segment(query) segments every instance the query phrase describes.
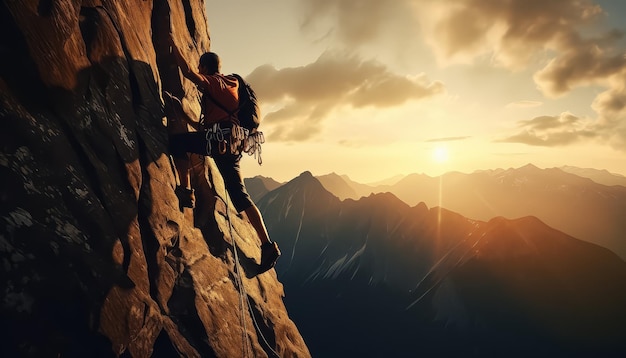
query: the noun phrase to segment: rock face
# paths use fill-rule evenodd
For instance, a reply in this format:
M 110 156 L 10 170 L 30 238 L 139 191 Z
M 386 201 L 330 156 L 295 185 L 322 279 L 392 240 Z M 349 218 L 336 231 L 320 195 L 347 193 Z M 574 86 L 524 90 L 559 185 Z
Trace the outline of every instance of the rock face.
M 176 180 L 167 148 L 168 131 L 186 131 L 175 114 L 197 118 L 199 110 L 196 87 L 181 77 L 168 50 L 167 35 L 170 31 L 192 66 L 210 45 L 203 0 L 5 0 L 0 6 L 1 49 L 0 84 L 0 172 L 2 177 L 0 220 L 0 306 L 0 356 L 17 356 L 248 357 L 306 357 L 311 355 L 298 330 L 289 317 L 283 303 L 283 289 L 273 270 L 259 275 L 255 271 L 260 257 L 259 242 L 251 226 L 236 213 L 226 199 L 222 180 L 211 159 L 196 156 L 193 177 L 197 200 L 196 210 L 181 212 L 174 191 Z M 181 101 L 178 113 L 165 91 Z

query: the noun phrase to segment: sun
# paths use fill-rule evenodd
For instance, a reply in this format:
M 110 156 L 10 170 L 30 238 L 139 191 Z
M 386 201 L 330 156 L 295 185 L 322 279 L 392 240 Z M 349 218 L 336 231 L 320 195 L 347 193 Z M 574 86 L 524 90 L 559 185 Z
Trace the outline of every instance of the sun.
M 444 163 L 448 161 L 449 159 L 449 153 L 447 147 L 443 146 L 438 146 L 433 149 L 432 154 L 432 160 L 438 163 Z

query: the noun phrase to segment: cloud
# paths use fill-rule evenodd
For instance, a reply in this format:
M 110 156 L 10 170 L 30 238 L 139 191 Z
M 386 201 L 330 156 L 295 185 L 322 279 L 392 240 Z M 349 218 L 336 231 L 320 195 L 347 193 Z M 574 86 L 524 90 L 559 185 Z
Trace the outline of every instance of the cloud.
M 350 106 L 355 108 L 368 107 L 380 108 L 397 106 L 409 101 L 430 97 L 444 92 L 444 85 L 440 82 L 428 80 L 425 75 L 408 76 L 395 74 L 382 64 L 372 60 L 363 60 L 357 56 L 336 52 L 325 52 L 313 63 L 304 66 L 279 69 L 266 65 L 256 68 L 247 78 L 256 91 L 265 107 L 271 108 L 264 118 L 264 122 L 272 128 L 272 140 L 304 140 L 309 139 L 319 132 L 319 126 L 328 116 L 331 111 L 343 106 Z
M 626 151 L 626 91 L 622 85 L 621 90 L 615 86 L 597 96 L 593 103 L 593 107 L 599 115 L 598 118 L 581 118 L 569 113 L 563 113 L 558 116 L 541 116 L 527 120 L 523 120 L 518 123 L 521 129 L 518 133 L 495 141 L 510 143 L 521 143 L 534 146 L 561 146 L 587 142 L 594 140 L 604 143 L 619 151 Z M 626 76 L 624 76 L 622 84 L 626 84 Z
M 415 42 L 424 41 L 433 51 L 440 64 L 444 65 L 490 61 L 491 65 L 514 71 L 534 69 L 533 79 L 543 95 L 549 98 L 564 96 L 577 87 L 596 86 L 606 89 L 593 100 L 592 107 L 597 113 L 597 118 L 584 120 L 588 129 L 582 131 L 568 122 L 569 127 L 544 133 L 536 130 L 520 133 L 511 139 L 535 145 L 553 145 L 583 141 L 598 137 L 615 148 L 626 151 L 626 59 L 623 44 L 624 32 L 606 27 L 607 12 L 593 0 L 510 0 L 504 1 L 482 0 L 299 0 L 305 17 L 301 27 L 306 30 L 324 29 L 324 33 L 345 47 L 356 48 L 365 45 L 381 46 L 408 38 Z M 520 101 L 506 107 L 536 106 L 541 103 Z M 388 36 L 396 31 L 396 37 Z M 382 91 L 383 85 L 375 87 Z M 378 93 L 368 92 L 373 97 Z M 370 99 L 364 96 L 365 103 Z
M 301 10 L 303 15 L 302 30 L 309 31 L 318 30 L 319 27 L 330 28 L 321 31 L 326 35 L 331 34 L 341 42 L 351 47 L 367 44 L 380 39 L 383 33 L 394 27 L 397 35 L 405 34 L 407 30 L 407 25 L 415 24 L 412 7 L 415 1 L 409 0 L 300 0 Z
M 541 70 L 534 75 L 535 81 L 544 94 L 551 97 L 557 97 L 565 94 L 575 87 L 593 84 L 607 84 L 611 77 L 626 70 L 626 59 L 623 53 L 616 52 L 611 48 L 603 48 L 598 44 L 604 41 L 593 39 L 582 40 L 577 38 L 566 45 L 562 45 L 562 53 L 553 59 Z M 618 39 L 622 34 L 612 33 L 608 37 Z
M 542 135 L 531 131 L 525 131 L 518 134 L 499 141 L 499 142 L 520 143 L 535 146 L 544 146 L 546 147 L 561 146 L 575 143 L 580 141 L 581 137 L 592 137 L 595 135 L 590 132 L 559 132 Z
M 522 129 L 516 134 L 502 139 L 496 140 L 496 142 L 513 143 L 520 143 L 535 146 L 544 146 L 548 147 L 555 146 L 562 146 L 592 139 L 598 137 L 600 133 L 586 120 L 578 117 L 570 113 L 563 113 L 558 116 L 542 116 L 527 120 L 520 121 L 519 125 Z
M 528 128 L 532 130 L 557 130 L 566 129 L 580 121 L 581 119 L 569 113 L 564 113 L 559 116 L 544 116 L 536 117 L 532 119 L 528 120 L 524 120 L 520 122 L 521 126 Z
M 400 37 L 416 38 L 420 35 L 431 47 L 442 64 L 458 63 L 470 63 L 477 60 L 491 59 L 492 64 L 514 70 L 524 69 L 533 61 L 548 60 L 544 68 L 537 72 L 534 78 L 540 89 L 545 95 L 553 97 L 565 94 L 573 88 L 603 81 L 626 67 L 626 59 L 623 52 L 614 48 L 614 44 L 624 36 L 619 30 L 611 30 L 585 39 L 583 32 L 588 33 L 589 25 L 599 24 L 607 15 L 602 8 L 591 0 L 514 0 L 504 1 L 482 0 L 458 0 L 452 1 L 430 0 L 301 0 L 304 17 L 303 28 L 309 28 L 321 23 L 331 28 L 334 35 L 344 46 L 351 47 L 379 41 L 386 29 L 401 25 L 401 36 L 391 39 L 387 36 L 386 41 L 395 41 Z
M 559 47 L 577 35 L 577 27 L 598 20 L 603 14 L 603 10 L 591 0 L 572 1 L 568 0 L 520 0 L 502 1 L 480 0 L 436 1 L 421 1 L 424 10 L 419 18 L 428 34 L 429 42 L 437 52 L 441 60 L 470 60 L 485 55 L 490 55 L 495 64 L 508 68 L 517 69 L 523 68 L 538 52 Z
M 624 122 L 624 118 L 626 118 L 626 69 L 619 74 L 611 77 L 609 87 L 609 89 L 599 94 L 594 100 L 592 104 L 592 108 L 599 113 L 602 114 L 601 120 L 601 124 L 612 128 L 618 124 L 618 122 Z
M 470 136 L 459 136 L 455 137 L 447 137 L 430 139 L 425 141 L 426 142 L 443 142 L 456 141 L 465 140 L 471 138 Z
M 541 125 L 558 124 L 555 128 L 535 128 L 536 120 L 523 123 L 525 130 L 504 140 L 537 145 L 564 145 L 599 138 L 617 149 L 626 151 L 626 60 L 624 48 L 619 48 L 619 42 L 623 37 L 623 32 L 618 30 L 592 31 L 592 25 L 599 25 L 606 15 L 602 8 L 590 0 L 571 1 L 567 0 L 520 0 L 500 1 L 482 0 L 434 1 L 424 0 L 425 7 L 430 9 L 425 16 L 420 17 L 431 46 L 442 62 L 470 62 L 490 58 L 495 65 L 514 70 L 518 70 L 539 65 L 540 69 L 534 74 L 533 78 L 539 89 L 545 96 L 552 98 L 564 96 L 577 87 L 594 85 L 607 88 L 593 100 L 592 108 L 597 112 L 597 118 L 569 122 L 565 116 L 541 117 Z M 551 122 L 548 118 L 557 119 Z
M 610 83 L 609 89 L 599 94 L 594 100 L 591 107 L 600 114 L 596 125 L 601 132 L 602 137 L 609 145 L 618 150 L 626 152 L 626 71 L 622 71 L 619 75 L 612 76 Z

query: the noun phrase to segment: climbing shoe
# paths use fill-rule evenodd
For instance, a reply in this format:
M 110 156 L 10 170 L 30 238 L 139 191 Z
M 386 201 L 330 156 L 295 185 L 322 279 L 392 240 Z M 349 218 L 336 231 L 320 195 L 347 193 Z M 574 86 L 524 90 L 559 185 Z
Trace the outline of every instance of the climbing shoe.
M 260 267 L 262 271 L 266 271 L 274 267 L 278 258 L 281 254 L 281 253 L 276 242 L 267 242 L 261 246 L 261 262 Z
M 175 190 L 175 192 L 179 200 L 179 207 L 182 212 L 184 207 L 193 208 L 195 207 L 195 199 L 194 190 L 181 187 L 182 186 L 177 186 Z

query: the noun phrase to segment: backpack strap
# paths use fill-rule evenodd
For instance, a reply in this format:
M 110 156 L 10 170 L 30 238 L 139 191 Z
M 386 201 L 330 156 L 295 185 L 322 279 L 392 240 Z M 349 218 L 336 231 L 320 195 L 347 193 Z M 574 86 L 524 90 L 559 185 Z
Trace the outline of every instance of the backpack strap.
M 226 112 L 233 123 L 239 125 L 239 121 L 236 117 L 235 115 L 239 112 L 239 106 L 236 110 L 232 111 L 229 111 L 223 104 L 218 101 L 210 94 L 208 90 L 206 90 L 203 94 L 203 100 L 205 95 L 206 96 L 216 105 L 225 112 Z M 204 111 L 204 103 L 201 103 L 202 114 Z

